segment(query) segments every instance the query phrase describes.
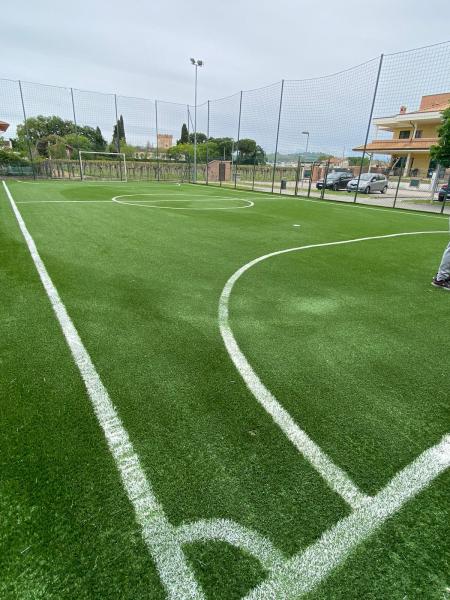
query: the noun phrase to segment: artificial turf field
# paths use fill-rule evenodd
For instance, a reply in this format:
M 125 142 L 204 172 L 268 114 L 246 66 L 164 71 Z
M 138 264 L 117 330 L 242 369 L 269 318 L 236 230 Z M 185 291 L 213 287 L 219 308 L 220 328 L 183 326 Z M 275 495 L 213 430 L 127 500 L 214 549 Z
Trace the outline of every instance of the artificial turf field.
M 450 295 L 429 285 L 449 236 L 448 217 L 379 209 L 193 185 L 113 183 L 10 182 L 0 191 L 1 375 L 0 599 L 259 599 L 443 599 L 450 598 L 448 468 L 450 460 L 448 382 Z

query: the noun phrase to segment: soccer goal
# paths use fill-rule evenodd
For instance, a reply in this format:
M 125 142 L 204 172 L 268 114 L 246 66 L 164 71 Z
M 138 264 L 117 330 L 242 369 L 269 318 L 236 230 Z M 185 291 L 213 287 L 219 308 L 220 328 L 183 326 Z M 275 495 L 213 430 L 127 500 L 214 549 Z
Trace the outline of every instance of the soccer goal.
M 127 171 L 125 154 L 123 153 L 84 151 L 80 150 L 79 153 L 80 171 L 82 180 L 115 181 L 127 181 Z

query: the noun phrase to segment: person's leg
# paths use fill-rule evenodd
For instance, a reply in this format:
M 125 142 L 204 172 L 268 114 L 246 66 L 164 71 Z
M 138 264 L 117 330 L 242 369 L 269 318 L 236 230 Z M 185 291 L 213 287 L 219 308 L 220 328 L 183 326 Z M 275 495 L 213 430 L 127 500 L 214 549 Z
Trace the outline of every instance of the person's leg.
M 450 279 L 450 243 L 449 243 L 443 255 L 436 278 L 439 281 L 447 280 Z

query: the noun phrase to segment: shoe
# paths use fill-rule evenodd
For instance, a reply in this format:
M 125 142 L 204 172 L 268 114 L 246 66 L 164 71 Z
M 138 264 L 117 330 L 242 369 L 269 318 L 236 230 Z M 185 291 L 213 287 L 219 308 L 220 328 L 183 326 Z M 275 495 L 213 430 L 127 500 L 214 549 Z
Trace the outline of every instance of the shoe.
M 434 287 L 440 288 L 446 290 L 446 291 L 450 291 L 450 279 L 443 280 L 439 280 L 435 277 L 434 277 L 431 283 Z

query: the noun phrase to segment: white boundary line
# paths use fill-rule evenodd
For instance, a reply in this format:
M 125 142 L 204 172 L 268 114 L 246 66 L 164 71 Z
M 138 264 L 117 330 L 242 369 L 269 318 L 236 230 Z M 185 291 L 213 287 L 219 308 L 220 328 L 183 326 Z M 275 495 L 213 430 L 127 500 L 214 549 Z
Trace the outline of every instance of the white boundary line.
M 233 210 L 253 207 L 255 204 L 251 201 L 246 199 L 235 197 L 213 196 L 206 196 L 206 194 L 197 195 L 195 202 L 201 197 L 201 201 L 208 201 L 212 198 L 220 198 L 223 200 L 232 200 L 246 202 L 247 204 L 243 206 L 221 207 L 197 208 L 199 207 L 182 207 L 160 206 L 148 204 L 142 204 L 142 202 L 159 202 L 159 199 L 144 199 L 133 202 L 118 200 L 121 198 L 144 196 L 172 196 L 176 197 L 167 201 L 171 202 L 188 202 L 196 196 L 193 195 L 180 193 L 166 194 L 135 193 L 137 194 L 127 194 L 113 197 L 112 201 L 123 205 L 144 207 L 149 208 L 172 210 L 194 210 L 198 211 Z M 176 199 L 180 195 L 190 196 L 190 198 L 182 199 Z
M 414 217 L 422 217 L 442 219 L 443 217 L 448 216 L 448 212 L 442 215 L 424 211 L 414 211 L 414 209 L 408 209 L 392 208 L 379 206 L 369 206 L 351 202 L 345 202 L 337 200 L 322 200 L 304 197 L 300 195 L 296 196 L 292 195 L 281 195 L 282 199 L 296 200 L 330 207 L 339 208 L 348 207 L 381 212 L 385 212 L 391 214 L 402 214 Z M 232 188 L 221 188 L 226 192 L 247 193 L 251 195 L 257 195 L 259 199 L 269 200 L 279 202 L 280 196 L 261 191 L 252 191 L 243 189 L 235 190 Z M 112 182 L 113 183 L 127 183 L 130 185 L 138 185 L 143 184 L 168 186 L 170 185 L 181 186 L 191 185 L 187 183 L 160 182 L 132 181 L 125 182 L 123 181 Z M 83 185 L 82 181 L 49 180 L 69 184 L 74 184 L 78 183 Z M 108 185 L 108 182 L 94 181 L 89 182 L 85 182 L 83 186 L 94 184 Z M 20 180 L 15 180 L 15 182 L 36 185 L 40 185 L 41 181 L 32 182 Z M 204 185 L 205 189 L 220 189 L 220 186 L 208 186 Z M 213 196 L 221 198 L 224 196 Z
M 405 504 L 427 486 L 450 466 L 450 437 L 448 434 L 436 445 L 428 449 L 395 476 L 384 489 L 379 492 L 369 503 L 359 508 L 347 517 L 342 519 L 334 526 L 323 534 L 320 539 L 306 549 L 285 562 L 285 564 L 246 596 L 244 600 L 296 600 L 316 587 L 338 566 L 346 559 L 353 550 Z
M 78 203 L 85 204 L 96 203 L 106 203 L 110 204 L 111 200 L 33 200 L 35 201 L 29 200 L 31 201 L 16 201 L 16 204 L 55 204 Z
M 199 600 L 204 598 L 179 544 L 176 539 L 175 530 L 169 522 L 147 479 L 127 433 L 80 337 L 49 275 L 32 238 L 5 182 L 2 182 L 17 221 L 52 307 L 85 385 L 96 415 L 116 464 L 129 499 L 134 508 L 136 519 L 140 526 L 144 540 L 155 562 L 170 599 L 192 599 Z
M 254 589 L 245 597 L 250 600 L 296 599 L 313 589 L 337 566 L 342 563 L 351 551 L 405 503 L 429 484 L 450 465 L 450 435 L 426 451 L 394 477 L 388 485 L 371 500 L 363 503 L 349 516 L 340 521 L 307 549 L 287 560 L 270 542 L 258 534 L 229 520 L 221 519 L 185 524 L 175 528 L 168 522 L 162 507 L 158 502 L 141 466 L 128 435 L 63 303 L 45 267 L 29 232 L 4 180 L 4 188 L 43 285 L 84 382 L 97 417 L 117 466 L 125 489 L 132 504 L 145 541 L 154 560 L 170 600 L 205 599 L 184 556 L 181 545 L 198 541 L 221 540 L 234 545 L 254 555 L 271 574 L 268 579 Z M 266 255 L 244 266 L 242 272 L 265 258 L 296 250 L 376 239 L 428 233 L 448 233 L 427 231 L 371 237 L 293 248 Z
M 275 397 L 262 382 L 239 347 L 231 328 L 229 320 L 229 301 L 232 290 L 237 280 L 248 270 L 264 260 L 287 253 L 325 247 L 336 246 L 372 240 L 394 238 L 403 236 L 442 233 L 448 233 L 444 231 L 420 231 L 367 237 L 295 247 L 273 252 L 259 257 L 249 262 L 236 271 L 228 280 L 224 287 L 219 300 L 219 327 L 227 352 L 250 391 L 301 454 L 305 457 L 320 474 L 332 489 L 337 493 L 354 509 L 364 505 L 370 498 L 361 492 L 344 471 L 334 464 L 315 442 L 297 425 L 290 415 L 281 405 Z

